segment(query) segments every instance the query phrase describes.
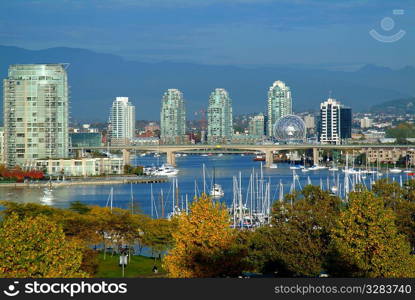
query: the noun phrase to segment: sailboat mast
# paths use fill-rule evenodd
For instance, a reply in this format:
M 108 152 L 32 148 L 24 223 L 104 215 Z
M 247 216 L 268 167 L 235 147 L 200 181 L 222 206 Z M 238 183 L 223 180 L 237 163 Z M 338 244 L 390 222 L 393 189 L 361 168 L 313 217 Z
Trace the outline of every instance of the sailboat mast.
M 202 166 L 203 170 L 203 192 L 206 196 L 206 177 L 205 170 L 205 166 L 204 162 Z
M 176 178 L 176 206 L 178 209 L 179 205 L 179 189 L 178 182 L 178 178 Z
M 110 209 L 112 213 L 113 207 L 113 186 L 111 189 L 111 194 L 110 205 Z
M 134 212 L 134 200 L 133 196 L 132 181 L 130 184 L 130 188 L 131 204 L 131 214 L 135 213 Z
M 161 201 L 162 215 L 162 217 L 163 219 L 165 214 L 164 209 L 164 200 L 163 189 L 161 189 L 160 197 Z

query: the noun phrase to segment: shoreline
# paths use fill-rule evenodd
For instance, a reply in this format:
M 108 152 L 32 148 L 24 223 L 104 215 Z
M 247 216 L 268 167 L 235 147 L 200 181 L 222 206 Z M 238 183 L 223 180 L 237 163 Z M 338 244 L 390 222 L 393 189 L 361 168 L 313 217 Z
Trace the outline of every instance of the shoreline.
M 122 178 L 99 180 L 77 180 L 53 181 L 38 182 L 4 183 L 0 183 L 0 188 L 52 188 L 69 186 L 90 185 L 102 185 L 125 184 L 139 184 L 160 183 L 167 182 L 169 178 L 165 177 L 151 177 L 145 178 L 139 177 L 141 178 Z

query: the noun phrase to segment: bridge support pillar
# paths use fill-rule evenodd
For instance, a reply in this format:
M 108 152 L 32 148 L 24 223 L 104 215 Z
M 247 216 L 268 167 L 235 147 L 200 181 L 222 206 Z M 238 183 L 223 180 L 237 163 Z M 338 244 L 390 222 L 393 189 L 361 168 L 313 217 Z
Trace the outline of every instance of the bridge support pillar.
M 166 154 L 166 158 L 167 164 L 169 164 L 173 166 L 176 166 L 176 161 L 175 152 L 173 151 L 167 151 Z
M 267 150 L 266 152 L 265 150 L 265 159 L 266 167 L 270 167 L 273 163 L 273 152 L 271 150 Z
M 314 165 L 318 165 L 319 159 L 319 149 L 317 148 L 313 148 L 313 163 Z
M 123 164 L 125 165 L 129 165 L 131 163 L 130 152 L 126 149 L 122 149 Z

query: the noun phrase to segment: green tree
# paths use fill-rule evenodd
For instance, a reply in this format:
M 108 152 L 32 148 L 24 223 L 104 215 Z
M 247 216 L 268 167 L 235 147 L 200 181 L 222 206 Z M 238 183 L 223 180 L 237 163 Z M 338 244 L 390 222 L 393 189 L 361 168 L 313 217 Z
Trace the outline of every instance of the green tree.
M 387 129 L 386 132 L 386 137 L 392 138 L 396 138 L 397 139 L 397 143 L 403 144 L 407 144 L 409 142 L 405 139 L 407 138 L 411 138 L 415 137 L 415 127 L 412 123 L 403 122 L 392 128 Z
M 80 245 L 74 241 L 68 241 L 65 236 L 61 227 L 44 216 L 28 217 L 21 219 L 16 214 L 12 214 L 4 219 L 0 231 L 0 277 L 16 278 L 18 277 L 43 278 L 60 277 L 64 278 L 79 277 L 87 277 L 86 273 L 81 271 L 82 255 L 82 249 Z
M 404 235 L 398 233 L 398 230 L 395 224 L 396 216 L 390 208 L 385 208 L 384 202 L 380 197 L 376 197 L 372 192 L 366 191 L 350 192 L 349 202 L 349 206 L 346 210 L 342 212 L 336 226 L 332 231 L 332 241 L 333 253 L 329 272 L 333 275 L 338 276 L 365 277 L 411 277 L 415 276 L 415 257 L 410 254 L 410 246 Z
M 252 235 L 248 245 L 250 262 L 257 267 L 258 271 L 266 273 L 276 273 L 280 276 L 315 276 L 325 269 L 326 258 L 329 252 L 330 232 L 334 226 L 341 207 L 340 199 L 317 187 L 308 185 L 299 193 L 290 194 L 286 199 L 294 204 L 276 202 L 273 208 L 272 219 L 272 227 L 259 229 Z
M 152 254 L 155 258 L 172 247 L 173 243 L 173 237 L 172 235 L 176 227 L 176 220 L 156 219 L 150 219 L 143 227 L 143 231 L 138 238 L 141 244 L 151 248 Z
M 111 209 L 107 207 L 92 206 L 91 209 L 90 216 L 94 218 L 95 221 L 96 231 L 98 233 L 100 242 L 104 245 L 104 260 L 106 256 L 106 250 L 108 246 L 112 246 L 113 254 L 121 245 L 128 245 L 132 244 L 137 235 L 140 231 L 138 219 L 137 215 L 133 215 L 130 211 L 118 208 L 113 208 Z

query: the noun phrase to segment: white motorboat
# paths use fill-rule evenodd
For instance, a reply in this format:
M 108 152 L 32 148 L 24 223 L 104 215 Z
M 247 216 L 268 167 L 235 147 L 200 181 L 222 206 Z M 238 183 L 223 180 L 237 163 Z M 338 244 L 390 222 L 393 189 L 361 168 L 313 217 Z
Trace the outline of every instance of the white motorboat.
M 407 169 L 403 171 L 403 172 L 407 174 L 408 173 L 414 173 L 415 171 L 414 170 Z
M 297 170 L 301 169 L 301 167 L 297 165 L 291 165 L 289 168 L 292 170 Z
M 331 167 L 328 169 L 328 170 L 332 172 L 340 171 L 339 170 L 339 168 L 335 166 Z
M 154 167 L 144 167 L 143 169 L 143 173 L 146 175 L 154 175 L 154 173 L 156 170 L 156 168 Z
M 163 164 L 162 166 L 158 168 L 154 171 L 153 175 L 162 176 L 176 176 L 178 173 L 178 169 L 177 169 L 172 166 L 168 164 Z
M 277 169 L 278 167 L 279 166 L 275 163 L 272 164 L 268 167 L 272 169 Z
M 308 172 L 311 170 L 309 168 L 305 168 L 305 167 L 300 170 L 303 172 Z
M 210 196 L 212 196 L 214 198 L 220 198 L 224 196 L 224 192 L 221 186 L 222 185 L 216 184 L 214 184 L 210 192 Z

